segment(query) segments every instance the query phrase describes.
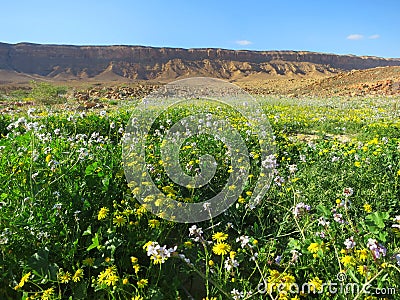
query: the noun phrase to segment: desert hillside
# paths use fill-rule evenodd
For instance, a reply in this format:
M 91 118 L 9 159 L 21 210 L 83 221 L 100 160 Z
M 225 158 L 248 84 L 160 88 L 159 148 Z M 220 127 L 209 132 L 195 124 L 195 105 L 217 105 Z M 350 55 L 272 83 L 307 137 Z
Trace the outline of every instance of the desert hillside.
M 0 43 L 0 84 L 25 83 L 33 79 L 40 80 L 68 82 L 86 81 L 109 82 L 129 82 L 143 80 L 166 82 L 177 79 L 194 76 L 208 76 L 226 79 L 231 81 L 246 82 L 260 81 L 285 78 L 320 78 L 334 75 L 345 71 L 358 70 L 387 66 L 400 66 L 400 59 L 390 59 L 374 57 L 363 57 L 348 55 L 340 55 L 300 51 L 246 51 L 242 50 L 159 48 L 136 46 L 80 46 L 31 44 L 27 43 L 13 44 Z

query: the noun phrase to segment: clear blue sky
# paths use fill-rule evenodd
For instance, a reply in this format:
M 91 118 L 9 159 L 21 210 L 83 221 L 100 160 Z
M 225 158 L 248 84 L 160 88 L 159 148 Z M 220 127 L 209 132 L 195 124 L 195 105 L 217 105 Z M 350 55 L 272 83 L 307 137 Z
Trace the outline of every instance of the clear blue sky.
M 259 50 L 303 50 L 343 54 L 368 55 L 387 57 L 400 57 L 400 1 L 353 0 L 311 1 L 256 1 L 248 0 L 232 1 L 188 0 L 183 1 L 171 0 L 114 0 L 80 0 L 60 1 L 40 0 L 4 1 L 1 5 L 0 28 L 0 41 L 8 43 L 28 42 L 37 43 L 88 45 L 137 45 L 191 48 L 206 47 Z

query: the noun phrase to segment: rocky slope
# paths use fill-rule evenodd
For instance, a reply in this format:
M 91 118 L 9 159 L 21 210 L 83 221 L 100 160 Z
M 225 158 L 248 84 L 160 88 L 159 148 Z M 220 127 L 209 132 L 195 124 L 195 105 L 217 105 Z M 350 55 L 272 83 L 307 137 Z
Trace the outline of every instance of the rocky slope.
M 75 81 L 128 82 L 134 80 L 149 80 L 165 82 L 180 78 L 195 76 L 209 76 L 227 79 L 233 81 L 242 81 L 247 79 L 258 80 L 285 76 L 289 77 L 321 77 L 355 69 L 365 69 L 383 66 L 400 66 L 400 59 L 387 59 L 375 57 L 361 57 L 349 55 L 339 55 L 309 52 L 283 51 L 241 51 L 218 49 L 199 49 L 157 48 L 137 46 L 80 46 L 28 44 L 30 43 L 10 44 L 0 43 L 0 83 L 6 83 L 21 82 L 33 79 L 39 79 L 55 81 Z

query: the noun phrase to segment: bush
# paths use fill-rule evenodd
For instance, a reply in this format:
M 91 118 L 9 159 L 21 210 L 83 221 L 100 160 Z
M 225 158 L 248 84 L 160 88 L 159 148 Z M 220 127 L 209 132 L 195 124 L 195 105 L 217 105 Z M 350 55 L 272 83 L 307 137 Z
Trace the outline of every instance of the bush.
M 67 92 L 67 87 L 57 86 L 45 82 L 41 82 L 31 81 L 32 89 L 29 96 L 37 101 L 42 104 L 47 105 L 52 105 L 62 103 L 65 99 L 63 95 Z

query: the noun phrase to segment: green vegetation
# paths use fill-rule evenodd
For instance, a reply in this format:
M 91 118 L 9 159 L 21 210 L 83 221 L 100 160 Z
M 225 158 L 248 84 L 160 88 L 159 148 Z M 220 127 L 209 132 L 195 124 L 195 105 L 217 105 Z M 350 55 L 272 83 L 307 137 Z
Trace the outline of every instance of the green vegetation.
M 250 155 L 251 170 L 244 190 L 236 203 L 224 213 L 211 220 L 195 224 L 179 224 L 163 220 L 150 213 L 136 199 L 134 185 L 126 183 L 121 158 L 121 142 L 130 114 L 130 106 L 114 105 L 109 111 L 91 112 L 57 111 L 57 107 L 41 107 L 15 115 L 0 115 L 0 299 L 169 299 L 227 299 L 378 299 L 374 288 L 400 288 L 400 211 L 399 207 L 400 153 L 400 122 L 391 98 L 357 99 L 307 99 L 259 98 L 275 134 L 277 152 L 274 158 L 277 170 L 270 188 L 260 204 L 253 206 L 249 201 L 257 178 L 263 175 L 257 170 L 261 163 L 257 143 L 251 140 L 246 142 Z M 217 113 L 217 108 L 210 106 L 173 109 L 160 115 L 154 124 L 146 144 L 146 160 L 149 173 L 164 194 L 180 201 L 203 201 L 219 192 L 229 176 L 231 162 L 223 143 L 202 135 L 188 139 L 180 149 L 180 166 L 191 176 L 199 166 L 199 157 L 208 152 L 218 163 L 216 175 L 207 188 L 194 191 L 177 185 L 167 177 L 160 156 L 161 139 L 156 131 L 163 133 L 176 121 L 199 110 Z M 54 103 L 65 90 L 34 82 L 31 96 L 46 105 Z M 360 289 L 353 293 L 328 290 L 328 283 L 355 283 Z M 245 137 L 247 128 L 246 122 L 226 108 L 225 112 L 236 129 Z M 370 295 L 362 293 L 361 287 L 369 287 Z M 302 294 L 301 289 L 307 283 L 311 287 Z
M 52 85 L 52 84 L 44 82 L 31 81 L 31 85 L 32 87 L 28 97 L 33 99 L 41 104 L 46 105 L 52 105 L 60 103 L 65 102 L 64 95 L 67 91 L 66 87 Z

